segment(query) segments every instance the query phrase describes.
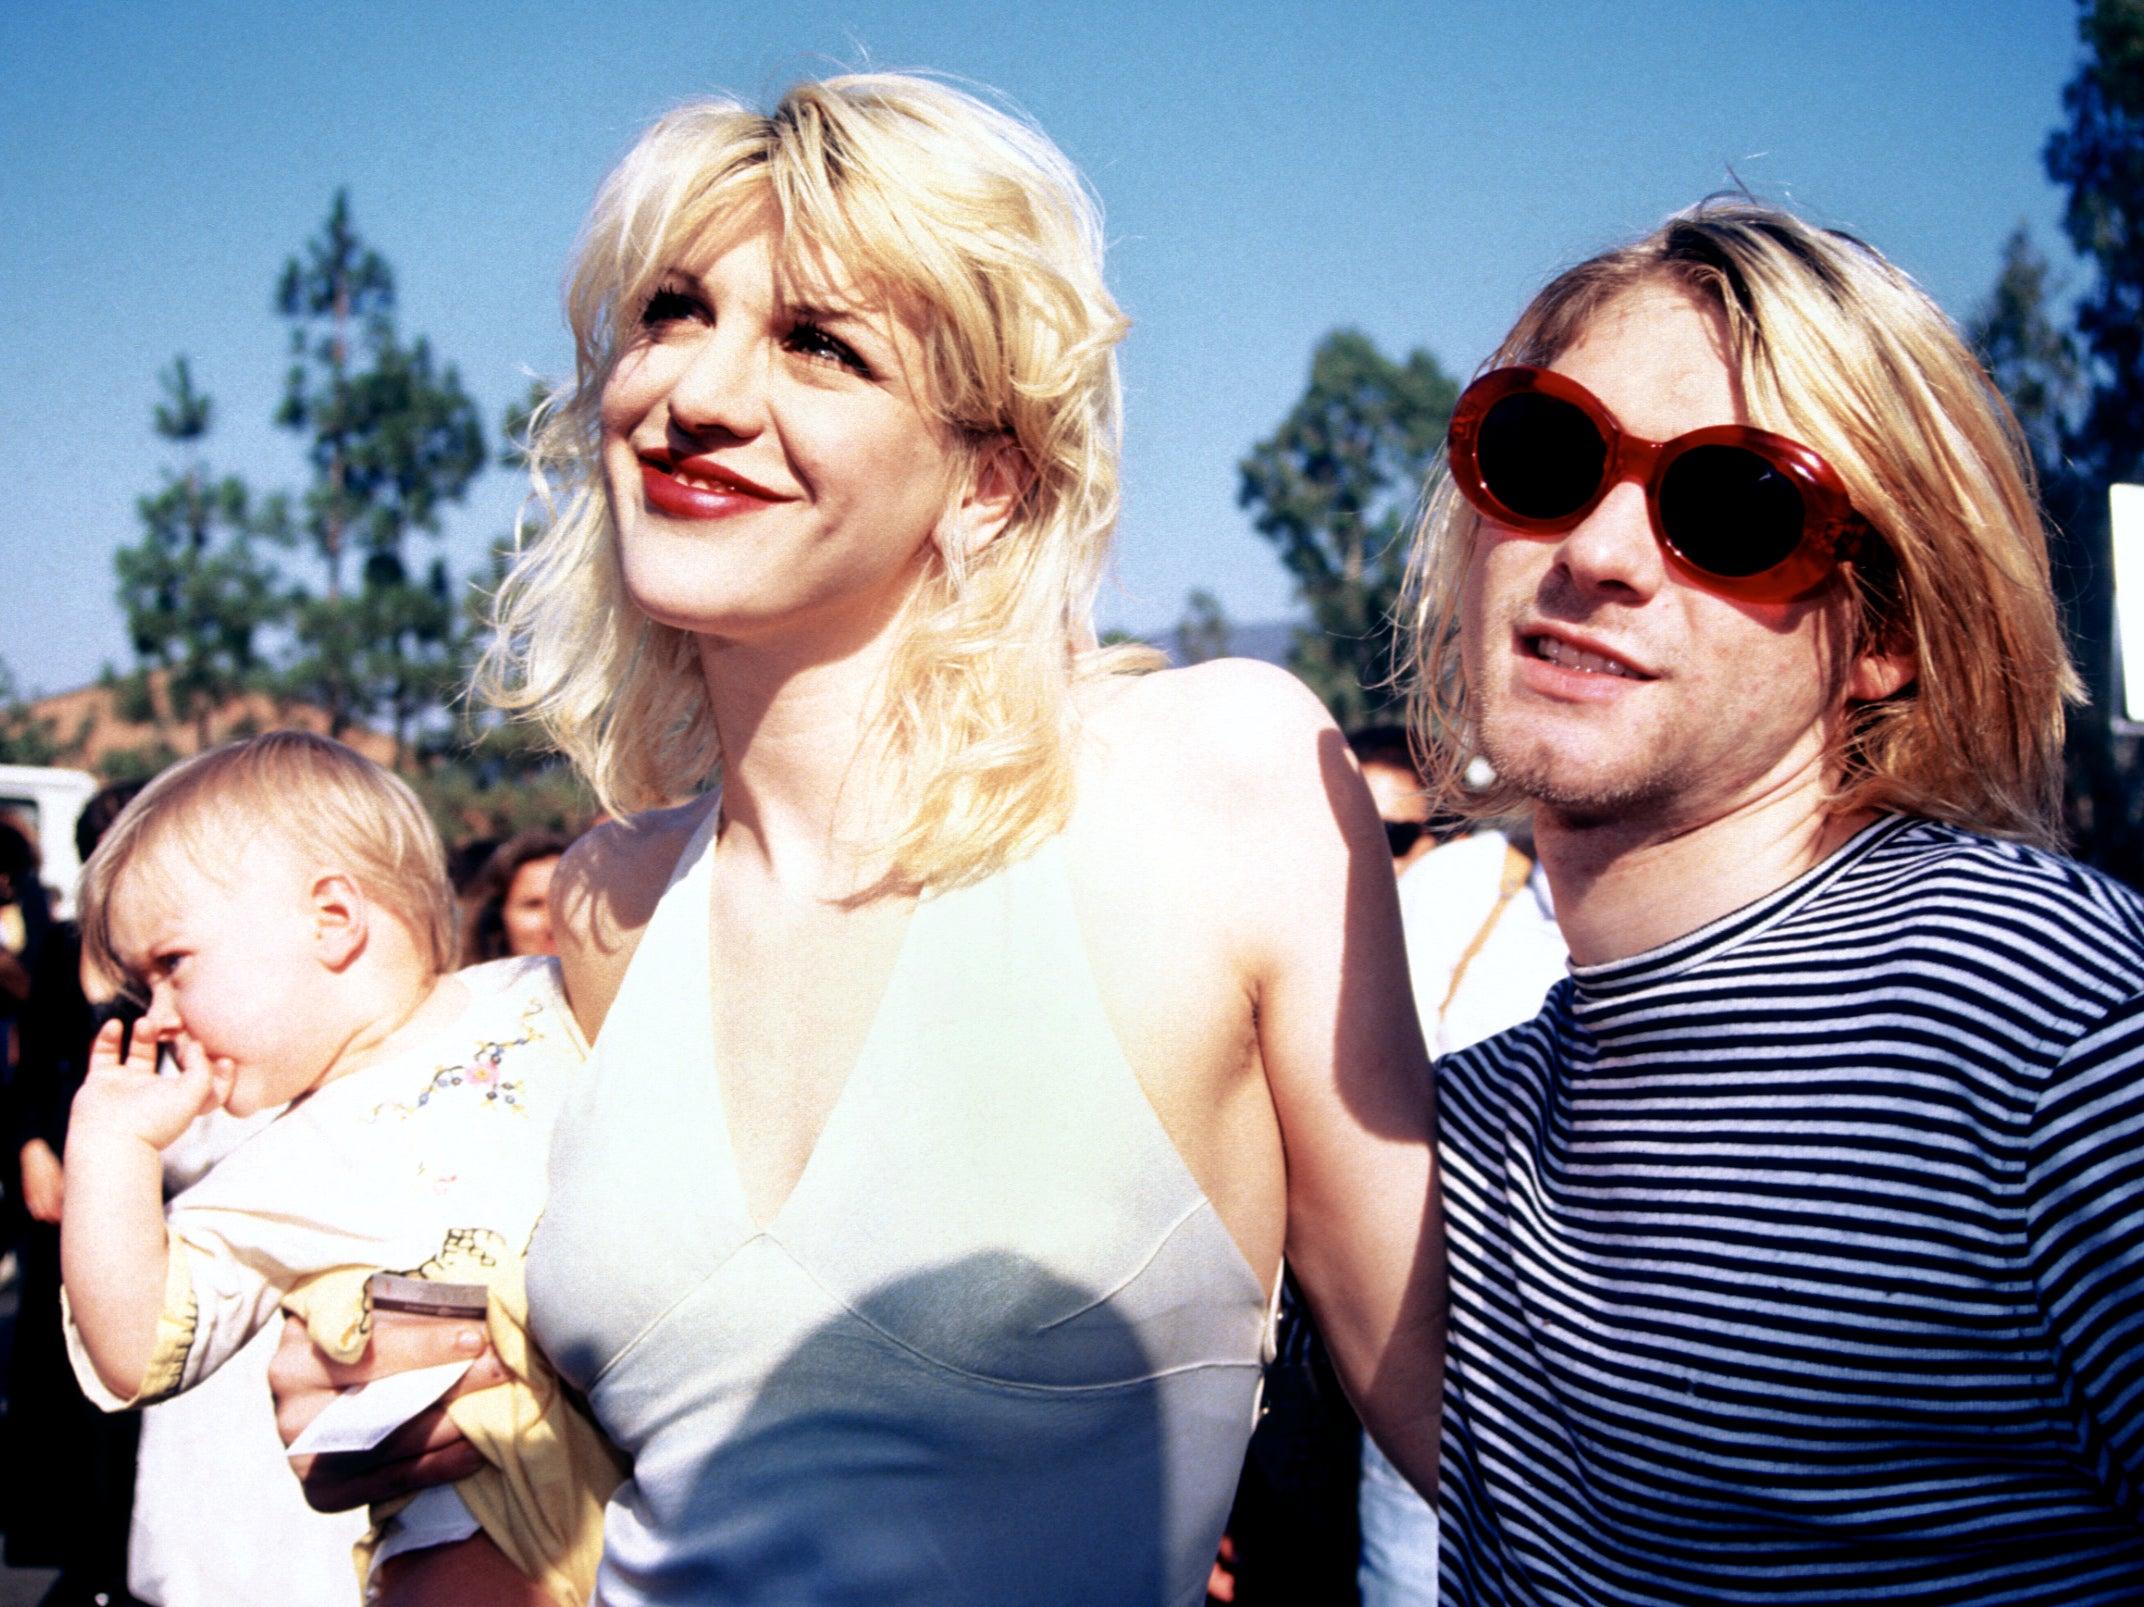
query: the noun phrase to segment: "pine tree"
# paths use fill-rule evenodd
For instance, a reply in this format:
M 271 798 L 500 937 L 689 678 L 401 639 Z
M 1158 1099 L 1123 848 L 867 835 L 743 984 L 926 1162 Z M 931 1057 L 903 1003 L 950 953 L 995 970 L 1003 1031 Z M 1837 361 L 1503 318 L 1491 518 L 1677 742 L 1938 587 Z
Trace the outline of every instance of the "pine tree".
M 181 465 L 165 474 L 163 487 L 137 501 L 143 537 L 116 555 L 119 596 L 138 666 L 126 690 L 128 707 L 158 726 L 189 726 L 195 751 L 211 743 L 215 716 L 241 694 L 262 684 L 265 672 L 258 648 L 260 633 L 281 618 L 285 605 L 272 573 L 254 545 L 255 518 L 248 489 L 237 476 L 214 477 L 199 452 L 212 426 L 213 404 L 196 386 L 183 355 L 159 376 L 164 397 L 152 414 L 156 432 L 180 451 Z
M 453 693 L 457 717 L 428 757 L 417 789 L 449 834 L 506 835 L 532 827 L 578 831 L 596 812 L 595 799 L 537 726 L 525 721 L 507 721 L 467 695 L 477 662 L 491 639 L 490 606 L 517 549 L 540 542 L 548 532 L 539 506 L 529 506 L 515 532 L 494 540 L 485 572 L 462 589 L 457 628 Z M 497 466 L 526 475 L 528 460 L 525 448 L 531 420 L 550 388 L 535 381 L 523 399 L 504 410 Z
M 1403 573 L 1409 523 L 1448 423 L 1459 388 L 1429 352 L 1418 349 L 1396 363 L 1360 332 L 1342 329 L 1325 336 L 1313 356 L 1308 390 L 1271 437 L 1257 444 L 1241 464 L 1238 503 L 1252 511 L 1255 529 L 1276 546 L 1310 610 L 1313 623 L 1299 635 L 1290 665 L 1319 693 L 1342 726 L 1356 726 L 1389 713 L 1397 699 L 1391 687 L 1396 607 Z
M 405 344 L 396 332 L 393 271 L 355 232 L 346 193 L 338 191 L 321 232 L 284 268 L 275 297 L 278 312 L 291 323 L 291 365 L 277 422 L 302 437 L 314 477 L 296 517 L 300 535 L 325 568 L 325 589 L 301 596 L 295 621 L 299 654 L 285 679 L 288 689 L 323 706 L 337 735 L 358 719 L 383 716 L 391 722 L 398 760 L 408 747 L 416 723 L 450 694 L 458 669 L 456 595 L 444 562 L 416 563 L 410 550 L 412 534 L 437 535 L 442 507 L 460 499 L 486 459 L 477 409 L 451 364 L 439 370 L 424 338 Z
M 2062 440 L 2076 417 L 2083 390 L 2077 346 L 2070 332 L 2056 323 L 2050 303 L 2058 290 L 2049 263 L 2034 247 L 2027 227 L 2021 223 L 2005 243 L 1998 277 L 1985 302 L 1967 322 L 1965 332 L 1998 388 L 2004 393 L 2023 428 L 2043 482 L 2060 476 L 2063 470 Z

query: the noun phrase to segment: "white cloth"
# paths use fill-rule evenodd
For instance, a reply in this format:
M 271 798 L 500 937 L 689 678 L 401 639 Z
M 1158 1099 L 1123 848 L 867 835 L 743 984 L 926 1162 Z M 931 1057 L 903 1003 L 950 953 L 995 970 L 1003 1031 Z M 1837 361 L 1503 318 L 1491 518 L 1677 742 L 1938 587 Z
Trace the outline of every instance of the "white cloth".
M 368 1525 L 364 1509 L 323 1515 L 307 1506 L 276 1431 L 266 1372 L 278 1340 L 274 1329 L 259 1334 L 201 1387 L 147 1409 L 143 1415 L 128 1557 L 128 1587 L 139 1600 L 165 1607 L 355 1607 L 359 1597 L 351 1550 Z
M 1432 1057 L 1440 1057 L 1534 1017 L 1550 988 L 1567 974 L 1567 948 L 1556 925 L 1545 877 L 1537 864 L 1524 884 L 1499 912 L 1495 909 L 1510 844 L 1499 832 L 1483 830 L 1439 846 L 1410 867 L 1399 881 L 1401 916 L 1417 1010 Z M 1448 1009 L 1444 1008 L 1456 968 L 1493 913 L 1495 924 L 1469 961 Z
M 561 1373 L 585 1388 L 597 1419 L 635 1464 L 610 1504 L 598 1598 L 602 1603 L 1200 1603 L 1251 1425 L 1269 1297 L 1181 1159 L 1119 1047 L 1090 970 L 1059 845 L 917 906 L 868 1039 L 791 1194 L 764 1228 L 752 1222 L 730 1151 L 711 1030 L 708 833 L 701 833 L 646 930 L 554 1150 L 554 1195 L 529 1258 L 531 1324 Z
M 150 1607 L 355 1607 L 358 1597 L 350 1553 L 368 1525 L 364 1510 L 321 1514 L 308 1507 L 275 1428 L 266 1371 L 278 1341 L 274 1330 L 261 1333 L 198 1389 L 143 1410 L 128 1548 L 128 1589 Z M 218 1110 L 203 1115 L 163 1156 L 168 1189 L 188 1188 L 277 1112 L 240 1120 Z

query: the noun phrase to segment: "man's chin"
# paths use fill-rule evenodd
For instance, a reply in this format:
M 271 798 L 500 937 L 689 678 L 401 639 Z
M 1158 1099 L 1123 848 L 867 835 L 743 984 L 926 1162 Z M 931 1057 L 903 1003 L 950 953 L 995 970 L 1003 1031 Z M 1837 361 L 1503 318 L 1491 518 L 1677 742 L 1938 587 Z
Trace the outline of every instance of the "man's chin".
M 1499 743 L 1484 732 L 1484 752 L 1499 778 L 1521 792 L 1539 810 L 1554 815 L 1560 824 L 1577 830 L 1628 822 L 1672 790 L 1661 775 L 1627 766 L 1589 762 L 1550 744 Z

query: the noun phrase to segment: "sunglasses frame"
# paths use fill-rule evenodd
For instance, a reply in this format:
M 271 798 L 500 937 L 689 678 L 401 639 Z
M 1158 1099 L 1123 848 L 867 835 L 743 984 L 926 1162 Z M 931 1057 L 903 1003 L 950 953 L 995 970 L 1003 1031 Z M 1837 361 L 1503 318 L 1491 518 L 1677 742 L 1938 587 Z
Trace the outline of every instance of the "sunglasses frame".
M 1455 407 L 1448 435 L 1448 459 L 1455 486 L 1479 513 L 1522 534 L 1539 537 L 1562 535 L 1582 523 L 1617 484 L 1635 480 L 1643 486 L 1651 530 L 1673 568 L 1692 583 L 1719 594 L 1747 601 L 1778 602 L 1800 597 L 1825 582 L 1840 563 L 1852 559 L 1870 528 L 1853 506 L 1843 481 L 1817 452 L 1784 436 L 1749 426 L 1723 425 L 1691 431 L 1660 443 L 1627 432 L 1602 402 L 1574 380 L 1548 369 L 1517 365 L 1486 373 L 1467 387 Z M 1659 494 L 1667 472 L 1685 452 L 1707 446 L 1729 446 L 1752 452 L 1797 487 L 1804 511 L 1801 539 L 1779 563 L 1750 575 L 1721 575 L 1705 568 L 1680 549 L 1663 524 Z M 1489 411 L 1503 399 L 1532 392 L 1577 406 L 1599 432 L 1607 451 L 1600 483 L 1582 503 L 1567 514 L 1546 518 L 1522 515 L 1504 505 L 1486 483 L 1478 461 L 1479 433 Z

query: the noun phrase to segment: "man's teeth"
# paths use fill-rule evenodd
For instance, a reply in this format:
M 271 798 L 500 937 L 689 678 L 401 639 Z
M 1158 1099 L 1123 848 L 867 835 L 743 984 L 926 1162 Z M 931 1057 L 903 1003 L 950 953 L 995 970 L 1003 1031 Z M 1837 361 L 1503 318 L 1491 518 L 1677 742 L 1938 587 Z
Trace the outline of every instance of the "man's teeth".
M 1533 648 L 1538 656 L 1560 666 L 1587 672 L 1608 674 L 1628 678 L 1636 678 L 1635 673 L 1625 665 L 1601 655 L 1578 648 L 1557 638 L 1538 636 L 1532 639 Z

